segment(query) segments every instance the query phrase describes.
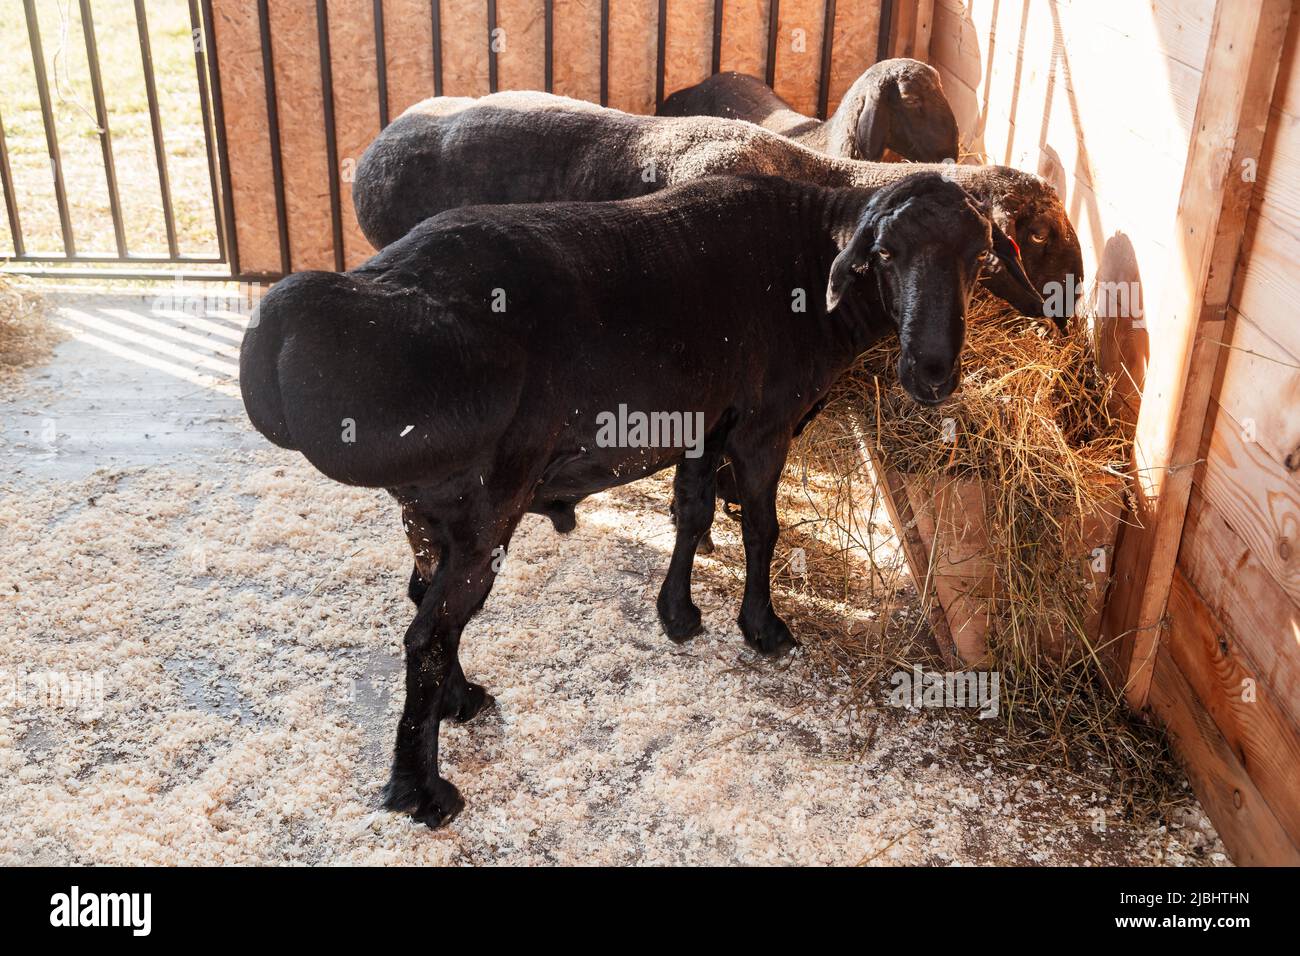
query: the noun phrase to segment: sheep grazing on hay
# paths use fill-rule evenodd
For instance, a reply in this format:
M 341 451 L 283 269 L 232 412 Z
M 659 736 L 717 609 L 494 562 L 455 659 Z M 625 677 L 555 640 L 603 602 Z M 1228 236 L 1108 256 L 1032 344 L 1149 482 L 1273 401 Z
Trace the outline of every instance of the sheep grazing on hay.
M 676 543 L 656 607 L 668 637 L 683 641 L 700 629 L 700 612 L 689 596 L 694 552 L 713 521 L 717 463 L 727 455 L 742 505 L 747 578 L 738 623 L 746 641 L 764 655 L 781 654 L 795 639 L 771 605 L 770 566 L 778 533 L 776 491 L 792 438 L 817 410 L 838 378 L 873 343 L 895 334 L 901 342 L 896 373 L 913 400 L 934 405 L 950 395 L 959 377 L 965 310 L 982 269 L 1001 258 L 1009 275 L 1033 295 L 1009 241 L 962 188 L 936 174 L 921 174 L 878 190 L 833 190 L 774 178 L 714 177 L 626 202 L 477 207 L 432 217 L 363 266 L 346 274 L 307 272 L 283 280 L 265 297 L 241 347 L 240 383 L 248 416 L 257 429 L 281 447 L 298 450 L 328 477 L 348 484 L 386 488 L 400 504 L 415 563 L 408 593 L 419 609 L 406 633 L 407 695 L 384 805 L 441 827 L 464 806 L 457 789 L 437 772 L 439 720 L 467 721 L 493 702 L 484 687 L 468 682 L 456 656 L 462 630 L 486 600 L 517 524 L 525 512 L 549 515 L 563 531 L 575 502 L 675 465 Z M 622 409 L 679 412 L 697 422 L 695 443 L 608 440 L 609 414 Z

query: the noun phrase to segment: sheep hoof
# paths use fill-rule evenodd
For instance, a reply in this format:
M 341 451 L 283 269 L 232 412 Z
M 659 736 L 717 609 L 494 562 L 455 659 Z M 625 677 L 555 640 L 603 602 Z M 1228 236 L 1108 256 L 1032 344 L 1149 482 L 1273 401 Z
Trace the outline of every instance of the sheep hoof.
M 771 658 L 779 658 L 800 645 L 793 636 L 785 622 L 773 613 L 769 614 L 758 627 L 750 627 L 743 615 L 738 621 L 746 644 L 763 656 Z
M 382 792 L 382 804 L 385 809 L 410 815 L 415 820 L 433 829 L 438 829 L 448 824 L 464 807 L 464 801 L 456 787 L 442 778 L 435 779 L 432 793 L 426 792 L 416 784 L 413 774 L 395 771 Z
M 669 639 L 676 643 L 683 643 L 702 631 L 701 614 L 699 608 L 692 603 L 687 603 L 684 609 L 670 609 L 662 602 L 658 608 L 661 625 Z
M 711 534 L 706 532 L 698 544 L 696 550 L 700 554 L 712 554 L 715 550 L 715 545 L 713 540 Z
M 460 704 L 453 718 L 456 723 L 463 724 L 469 722 L 481 713 L 495 706 L 495 699 L 482 685 L 467 683 L 467 688 L 462 696 Z

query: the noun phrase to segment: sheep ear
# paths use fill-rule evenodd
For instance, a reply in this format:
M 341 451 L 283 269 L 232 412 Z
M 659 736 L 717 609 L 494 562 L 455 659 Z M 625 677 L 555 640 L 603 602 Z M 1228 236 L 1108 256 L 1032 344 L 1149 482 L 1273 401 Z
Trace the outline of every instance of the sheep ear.
M 889 134 L 890 120 L 890 109 L 883 86 L 876 86 L 867 92 L 856 128 L 855 141 L 859 159 L 869 161 L 879 161 L 883 155 Z
M 992 238 L 992 250 L 997 259 L 998 263 L 986 282 L 991 291 L 1003 298 L 1023 314 L 1039 317 L 1044 317 L 1045 307 L 1043 297 L 1024 270 L 1018 245 L 990 219 Z
M 861 262 L 858 252 L 858 236 L 856 236 L 836 258 L 831 267 L 826 294 L 826 309 L 829 314 L 837 308 L 849 284 L 857 276 L 857 268 Z

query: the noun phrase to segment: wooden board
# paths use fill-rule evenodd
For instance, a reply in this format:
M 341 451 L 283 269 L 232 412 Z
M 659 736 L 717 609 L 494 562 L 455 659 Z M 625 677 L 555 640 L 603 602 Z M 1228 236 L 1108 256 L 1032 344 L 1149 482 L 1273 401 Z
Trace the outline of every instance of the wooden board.
M 433 56 L 432 8 L 430 0 L 382 0 L 385 23 L 385 45 L 390 119 L 395 118 L 410 106 L 435 94 Z
M 770 0 L 754 0 L 750 2 L 738 2 L 733 0 L 724 4 L 723 31 L 720 64 L 721 71 L 733 70 L 760 78 L 765 78 L 768 23 Z
M 1300 866 L 1300 852 L 1274 814 L 1190 685 L 1168 653 L 1156 655 L 1152 671 L 1150 707 L 1168 729 L 1173 747 L 1188 772 L 1189 780 L 1236 863 L 1247 866 L 1272 865 Z
M 1245 314 L 1236 314 L 1230 341 L 1221 360 L 1221 373 L 1216 392 L 1217 405 L 1241 426 L 1243 433 L 1248 434 L 1276 464 L 1300 480 L 1300 358 L 1287 351 Z M 1273 315 L 1272 327 L 1278 327 L 1288 323 Z M 1300 246 L 1300 238 L 1294 241 Z
M 341 214 L 343 226 L 345 267 L 354 268 L 375 253 L 358 226 L 351 196 L 351 183 L 348 175 L 381 128 L 379 112 L 377 56 L 372 8 L 369 4 L 361 11 L 351 0 L 328 0 L 330 48 L 336 123 L 336 133 L 340 162 L 344 169 L 344 180 L 341 184 Z
M 597 0 L 554 0 L 554 93 L 598 103 L 600 96 L 600 6 Z
M 1234 174 L 1242 158 L 1259 155 L 1291 0 L 1264 0 L 1260 5 L 1220 3 L 1217 7 L 1196 114 L 1197 136 L 1190 145 L 1179 207 L 1180 254 L 1168 262 L 1157 313 L 1178 332 L 1162 338 L 1162 348 L 1152 353 L 1137 431 L 1135 451 L 1139 529 L 1131 529 L 1117 558 L 1118 578 L 1107 617 L 1111 635 L 1127 635 L 1128 698 L 1135 707 L 1145 703 L 1159 630 L 1169 595 L 1193 472 L 1191 465 L 1198 450 L 1219 358 L 1230 280 L 1237 258 L 1253 185 Z
M 314 0 L 299 0 L 269 5 L 280 128 L 281 153 L 285 171 L 284 184 L 290 246 L 290 261 L 293 271 L 334 268 L 334 259 L 329 192 L 328 157 L 323 123 L 324 107 L 320 81 L 320 63 Z
M 545 71 L 544 0 L 497 0 L 497 27 L 499 31 L 498 72 L 498 90 L 544 90 Z
M 489 93 L 488 30 L 485 3 L 480 0 L 440 0 L 443 71 L 443 93 L 450 96 L 480 96 Z
M 670 95 L 678 90 L 699 82 L 712 74 L 712 48 L 714 0 L 668 0 L 665 42 L 665 55 L 664 96 Z
M 213 24 L 221 71 L 219 78 L 224 104 L 234 220 L 241 268 L 245 273 L 280 273 L 281 264 L 274 199 L 270 141 L 257 6 L 237 0 L 213 0 Z
M 928 581 L 944 614 L 955 655 L 953 666 L 979 667 L 987 664 L 987 633 L 989 625 L 989 604 L 993 575 L 989 554 L 988 530 L 984 520 L 985 504 L 982 481 L 960 481 L 922 482 L 904 478 L 908 501 L 922 543 L 921 554 L 923 562 L 914 577 L 919 591 Z
M 880 12 L 880 0 L 839 0 L 836 4 L 833 39 L 830 85 L 828 96 L 828 115 L 835 111 L 847 90 L 877 59 Z
M 1257 673 L 1296 723 L 1300 725 L 1300 607 L 1285 593 L 1234 529 L 1198 489 L 1193 492 L 1179 557 L 1179 570 L 1203 598 L 1215 618 L 1224 623 L 1230 644 L 1241 646 L 1252 661 Z
M 1170 626 L 1161 647 L 1168 652 L 1214 721 L 1229 746 L 1292 841 L 1300 844 L 1300 749 L 1300 731 L 1271 687 L 1261 683 L 1259 672 L 1240 644 L 1232 641 L 1223 623 L 1216 619 L 1186 578 L 1176 571 L 1169 606 Z
M 775 50 L 776 66 L 774 90 L 800 112 L 813 117 L 817 114 L 821 54 L 825 12 L 823 0 L 782 0 L 779 6 L 778 33 Z
M 658 22 L 658 8 L 655 2 L 611 3 L 609 18 L 608 106 L 627 112 L 652 115 L 655 110 Z

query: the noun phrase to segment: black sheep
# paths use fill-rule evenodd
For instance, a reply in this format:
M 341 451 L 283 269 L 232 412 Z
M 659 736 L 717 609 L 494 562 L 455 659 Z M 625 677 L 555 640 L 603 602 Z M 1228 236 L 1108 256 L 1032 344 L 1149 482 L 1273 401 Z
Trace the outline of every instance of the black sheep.
M 266 295 L 242 342 L 239 383 L 254 427 L 278 445 L 299 451 L 326 476 L 347 484 L 386 488 L 400 504 L 416 564 L 408 592 L 419 608 L 406 633 L 406 698 L 384 805 L 438 827 L 464 806 L 457 789 L 437 773 L 439 720 L 468 720 L 493 701 L 483 687 L 467 681 L 456 656 L 463 627 L 485 602 L 515 527 L 524 513 L 565 514 L 584 497 L 676 465 L 677 540 L 656 607 L 668 636 L 681 641 L 697 630 L 701 614 L 689 597 L 692 555 L 713 520 L 715 471 L 722 454 L 730 459 L 742 510 L 747 579 L 738 622 L 747 642 L 764 654 L 778 654 L 794 641 L 771 605 L 769 567 L 778 533 L 776 490 L 792 435 L 840 375 L 873 340 L 899 334 L 901 382 L 917 401 L 937 404 L 957 385 L 968 298 L 982 269 L 999 257 L 1026 288 L 1009 243 L 961 188 L 935 174 L 922 174 L 880 190 L 829 189 L 772 178 L 711 177 L 652 196 L 619 202 L 496 206 L 454 210 L 427 220 L 367 263 L 347 273 L 307 272 L 282 280 Z M 691 416 L 698 442 L 601 440 L 613 410 Z
M 958 159 L 958 126 L 944 92 L 938 72 L 929 65 L 907 57 L 879 61 L 862 74 L 846 92 L 835 112 L 825 123 L 800 113 L 758 78 L 732 71 L 719 73 L 667 97 L 656 112 L 658 116 L 709 116 L 749 121 L 825 154 L 856 160 L 880 161 L 888 148 L 907 161 L 936 162 Z
M 1018 244 L 1024 270 L 1051 304 L 1052 320 L 1064 328 L 1082 279 L 1082 256 L 1077 236 L 1055 191 L 1040 177 L 1003 166 L 871 163 L 826 156 L 753 124 L 710 117 L 654 117 L 634 115 L 542 92 L 506 92 L 479 98 L 434 98 L 415 105 L 391 123 L 366 151 L 357 167 L 353 193 L 359 224 L 374 247 L 383 249 L 428 216 L 465 205 L 632 198 L 712 174 L 767 174 L 828 186 L 881 187 L 920 171 L 937 171 L 959 184 L 987 207 L 994 222 Z M 1002 271 L 985 280 L 988 288 L 1025 314 L 1043 314 L 1043 300 L 1026 295 Z

